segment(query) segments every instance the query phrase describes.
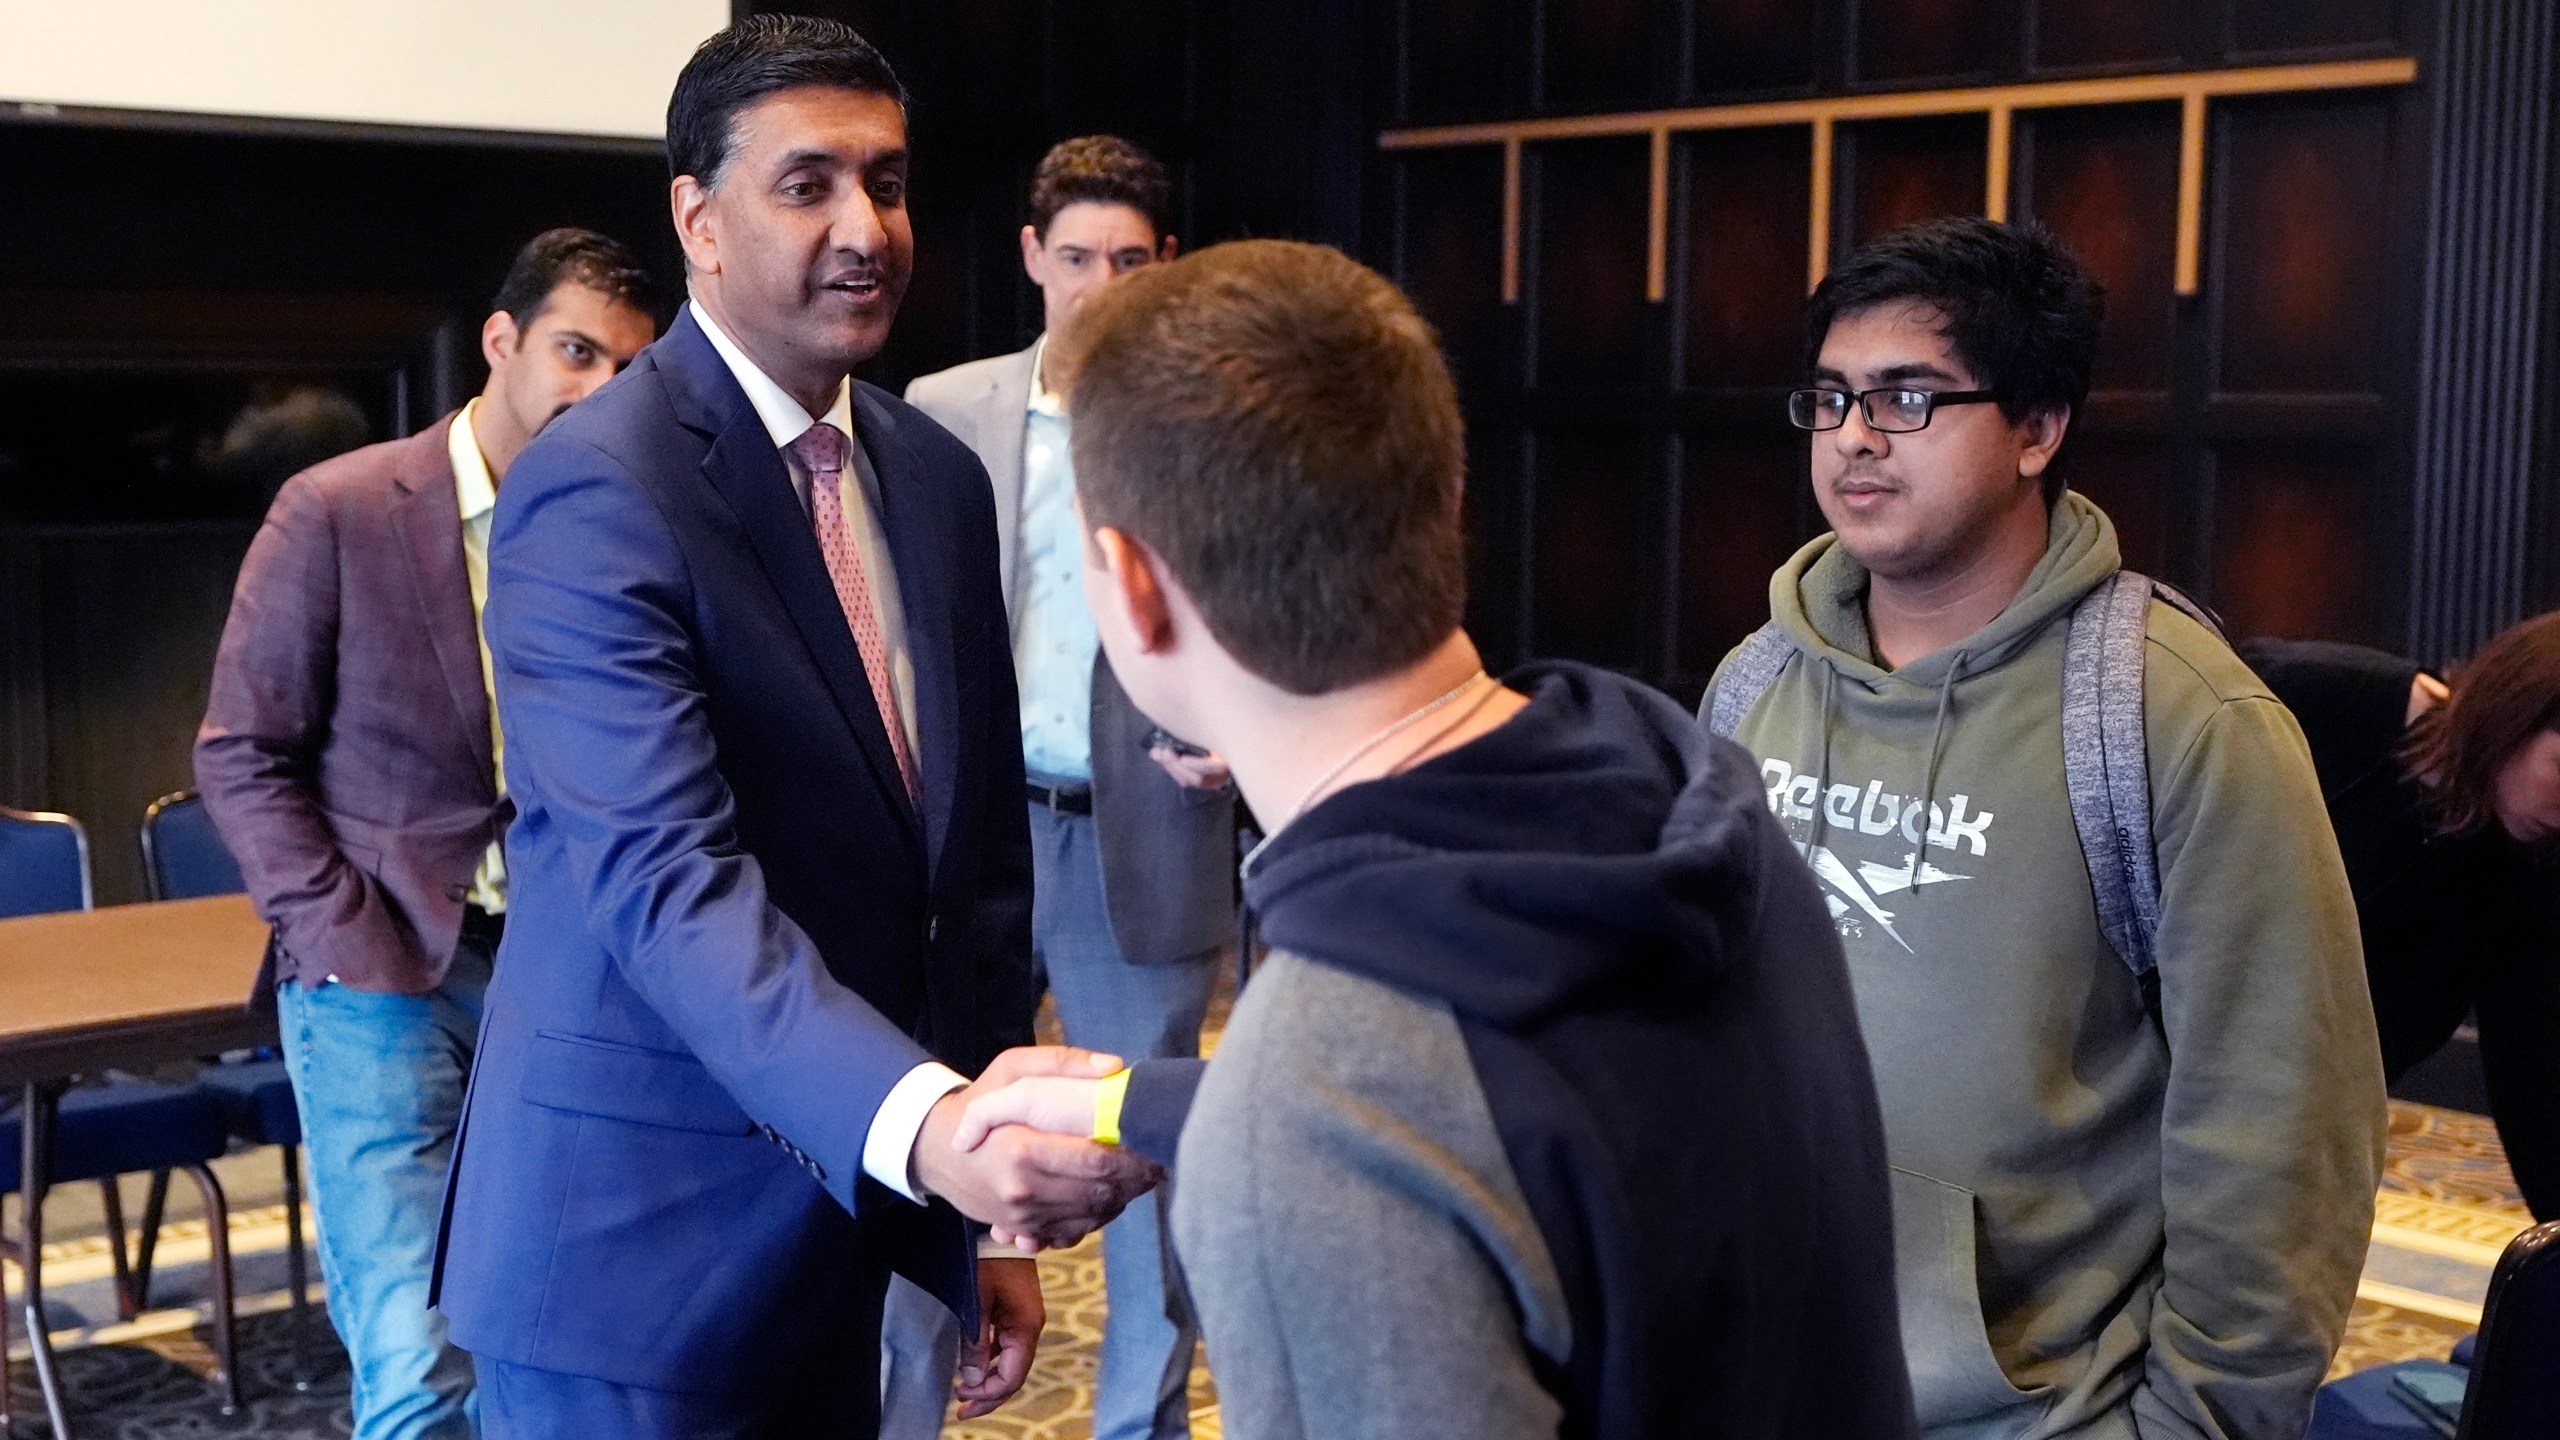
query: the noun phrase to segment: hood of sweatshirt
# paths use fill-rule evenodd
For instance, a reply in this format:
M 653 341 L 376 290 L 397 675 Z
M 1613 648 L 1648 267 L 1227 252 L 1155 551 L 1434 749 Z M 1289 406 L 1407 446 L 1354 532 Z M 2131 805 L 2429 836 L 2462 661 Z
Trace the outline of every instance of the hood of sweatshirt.
M 1936 688 L 1998 667 L 2035 642 L 2042 631 L 2122 565 L 2116 531 L 2106 514 L 2076 492 L 2066 490 L 2050 513 L 2047 550 L 2014 600 L 1989 624 L 1956 646 L 1912 660 L 1892 673 L 1877 660 L 1863 609 L 1870 576 L 1827 532 L 1802 548 L 1771 577 L 1770 598 L 1772 617 L 1802 651 L 1830 666 L 1847 682 L 1873 686 L 1894 672 L 1905 682 Z
M 1721 975 L 1731 936 L 1750 926 L 1761 854 L 1748 825 L 1761 788 L 1740 751 L 1720 748 L 1668 697 L 1615 676 L 1564 662 L 1532 666 L 1509 677 L 1530 703 L 1497 730 L 1400 775 L 1349 787 L 1283 829 L 1245 875 L 1245 893 L 1269 943 L 1445 1000 L 1461 1014 L 1503 1030 L 1522 1031 L 1598 992 L 1633 988 L 1670 997 L 1710 989 Z

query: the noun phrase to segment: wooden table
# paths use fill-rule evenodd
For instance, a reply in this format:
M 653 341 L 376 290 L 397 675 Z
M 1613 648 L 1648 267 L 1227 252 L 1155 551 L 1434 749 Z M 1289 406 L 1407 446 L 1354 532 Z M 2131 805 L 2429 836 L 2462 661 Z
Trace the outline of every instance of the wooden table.
M 22 1086 L 22 1278 L 27 1291 L 24 1316 L 36 1371 L 54 1434 L 72 1440 L 41 1302 L 41 1201 L 50 1185 L 51 1137 L 60 1093 L 73 1077 L 110 1068 L 129 1068 L 276 1043 L 275 1017 L 249 1007 L 269 933 L 244 896 L 233 895 L 0 920 L 0 1086 Z

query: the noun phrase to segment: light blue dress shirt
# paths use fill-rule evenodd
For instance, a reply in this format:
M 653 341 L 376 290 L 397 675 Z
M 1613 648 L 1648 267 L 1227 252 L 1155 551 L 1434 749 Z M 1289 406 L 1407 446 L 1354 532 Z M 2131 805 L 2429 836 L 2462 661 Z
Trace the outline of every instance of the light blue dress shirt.
M 1035 353 L 1033 385 L 1024 438 L 1018 567 L 1021 590 L 1015 625 L 1014 647 L 1026 772 L 1054 782 L 1091 780 L 1090 716 L 1092 671 L 1099 642 L 1081 582 L 1085 541 L 1073 507 L 1074 482 L 1066 416 L 1060 398 L 1039 384 L 1039 355 Z

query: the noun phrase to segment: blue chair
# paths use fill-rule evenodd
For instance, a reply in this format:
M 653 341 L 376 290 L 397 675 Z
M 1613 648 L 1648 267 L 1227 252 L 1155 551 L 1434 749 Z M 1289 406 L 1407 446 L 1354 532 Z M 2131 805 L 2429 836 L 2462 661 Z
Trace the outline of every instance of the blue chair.
M 220 837 L 200 796 L 191 788 L 160 797 L 148 806 L 139 836 L 148 891 L 152 900 L 176 900 L 240 893 L 246 889 L 238 864 Z
M 198 1078 L 222 1106 L 230 1134 L 252 1146 L 277 1146 L 283 1176 L 296 1389 L 307 1389 L 310 1383 L 307 1340 L 307 1268 L 299 1155 L 302 1136 L 295 1099 L 283 1062 L 266 1051 L 256 1057 L 211 1066 Z M 159 798 L 148 807 L 139 834 L 147 894 L 155 901 L 186 899 L 242 892 L 243 876 L 197 792 L 187 788 Z M 133 1302 L 137 1309 L 146 1304 L 152 1260 L 170 1174 L 164 1170 L 154 1173 L 134 1268 Z
M 204 1087 L 119 1081 L 62 1093 L 49 1156 L 53 1183 L 99 1182 L 120 1308 L 130 1312 L 137 1300 L 126 1258 L 125 1230 L 117 1177 L 130 1172 L 183 1170 L 203 1196 L 211 1237 L 218 1381 L 227 1414 L 238 1408 L 238 1381 L 234 1353 L 235 1312 L 228 1244 L 228 1210 L 220 1185 L 208 1163 L 227 1151 L 228 1133 L 221 1104 Z M 93 908 L 87 836 L 71 816 L 0 809 L 0 918 Z M 20 1246 L 29 1246 L 42 1232 L 42 1197 L 26 1194 L 20 1159 L 23 1117 L 13 1103 L 0 1112 L 0 1194 L 21 1193 Z M 0 1385 L 0 1434 L 9 1424 L 7 1387 Z M 32 1313 L 42 1314 L 40 1288 L 26 1297 Z M 0 1315 L 0 1353 L 5 1353 L 8 1321 Z
M 2560 1303 L 2560 1219 L 2533 1227 L 2509 1243 L 2492 1274 L 2457 1440 L 2511 1440 L 2552 1435 L 2560 1417 Z
M 21 811 L 0 805 L 0 918 L 93 909 L 94 903 L 88 843 L 84 829 L 71 816 L 52 813 Z

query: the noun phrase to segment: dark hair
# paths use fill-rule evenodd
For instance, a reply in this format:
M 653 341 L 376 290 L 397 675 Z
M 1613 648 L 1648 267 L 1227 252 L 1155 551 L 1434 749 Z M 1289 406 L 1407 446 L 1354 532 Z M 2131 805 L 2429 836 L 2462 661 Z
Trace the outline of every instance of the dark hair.
M 1161 240 L 1170 217 L 1171 183 L 1164 165 L 1141 147 L 1114 135 L 1092 135 L 1063 140 L 1048 151 L 1034 172 L 1028 200 L 1029 222 L 1044 242 L 1056 214 L 1074 203 L 1087 202 L 1127 206 L 1144 216 Z
M 508 313 L 520 328 L 530 324 L 561 284 L 572 283 L 591 288 L 657 318 L 664 308 L 664 293 L 636 254 L 620 242 L 592 230 L 564 226 L 540 233 L 519 249 L 492 303 L 492 310 Z
M 665 138 L 671 177 L 693 175 L 707 188 L 717 185 L 732 155 L 734 116 L 772 93 L 802 86 L 824 86 L 883 94 L 905 108 L 909 97 L 884 56 L 851 27 L 832 20 L 789 14 L 754 14 L 707 38 L 679 73 L 669 104 Z
M 2037 412 L 2078 414 L 2085 403 L 2103 318 L 2103 286 L 2040 225 L 2003 224 L 1976 217 L 1951 217 L 1904 227 L 1859 248 L 1824 277 L 1808 303 L 1806 366 L 1813 369 L 1835 319 L 1898 302 L 1923 302 L 1945 316 L 1944 339 L 1984 388 L 2002 393 L 2001 412 L 2014 424 Z M 2069 433 L 2043 477 L 2047 503 L 2057 498 L 2064 483 L 2064 463 L 2076 437 Z
M 2476 833 L 2497 825 L 2496 788 L 2500 773 L 2521 747 L 2543 732 L 2560 730 L 2560 611 L 2524 620 L 2497 636 L 2453 676 L 2448 700 L 2422 715 L 2410 730 L 2403 752 L 2405 770 L 2417 777 L 2438 830 L 2449 837 Z
M 1461 625 L 1465 594 L 1461 501 L 1466 451 L 1455 386 L 1430 328 L 1393 284 L 1335 249 L 1305 243 L 1262 240 L 1217 244 L 1171 264 L 1145 266 L 1089 297 L 1048 352 L 1069 402 L 1076 487 L 1089 525 L 1116 528 L 1153 551 L 1194 601 L 1214 639 L 1246 669 L 1294 694 L 1317 695 L 1386 675 L 1425 656 Z

